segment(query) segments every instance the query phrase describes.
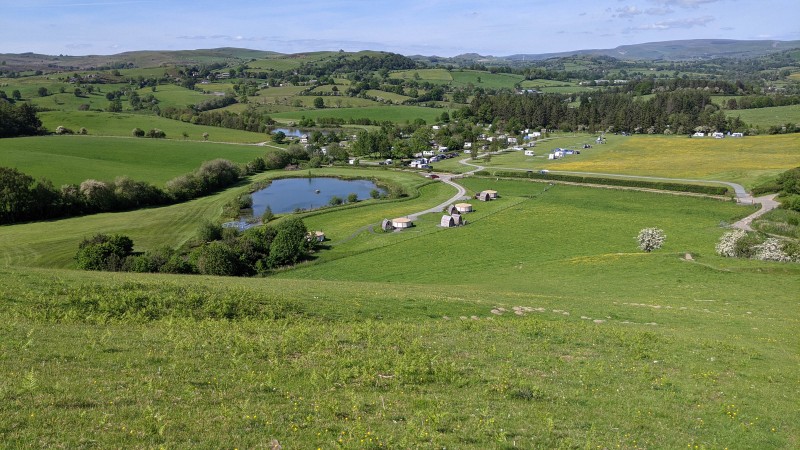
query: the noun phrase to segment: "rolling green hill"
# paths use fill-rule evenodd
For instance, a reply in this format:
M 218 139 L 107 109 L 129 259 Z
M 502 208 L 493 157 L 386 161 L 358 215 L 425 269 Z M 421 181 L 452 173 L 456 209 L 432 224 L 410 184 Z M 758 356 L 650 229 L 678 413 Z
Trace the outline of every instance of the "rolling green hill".
M 74 221 L 105 222 L 108 231 L 131 233 L 142 250 L 191 236 L 191 226 L 241 187 L 187 205 L 0 228 L 1 254 L 9 255 L 10 242 L 42 242 L 0 267 L 0 437 L 11 446 L 33 441 L 78 446 L 90 430 L 100 446 L 256 446 L 275 441 L 284 446 L 345 448 L 451 447 L 794 447 L 800 434 L 794 418 L 798 361 L 796 265 L 723 259 L 712 255 L 720 224 L 749 212 L 749 208 L 712 200 L 503 180 L 466 180 L 470 191 L 496 187 L 500 200 L 477 204 L 467 227 L 441 230 L 435 216 L 400 234 L 364 231 L 349 241 L 334 235 L 331 250 L 322 250 L 318 260 L 264 279 L 103 273 L 24 267 L 70 229 L 57 245 L 67 257 L 85 228 Z M 408 201 L 334 210 L 306 217 L 312 227 L 376 222 L 385 216 L 381 208 L 407 206 L 406 214 L 452 189 Z M 637 250 L 633 236 L 643 226 L 662 226 L 668 234 L 666 247 L 649 255 Z M 148 221 L 143 214 L 163 215 L 161 223 Z M 684 251 L 695 255 L 694 261 L 683 260 Z
M 80 136 L 48 136 L 0 140 L 0 166 L 14 167 L 32 176 L 48 178 L 57 186 L 68 183 L 79 183 L 87 179 L 112 180 L 119 176 L 127 176 L 139 181 L 145 181 L 160 185 L 172 178 L 193 171 L 204 161 L 221 158 L 243 163 L 249 162 L 258 156 L 263 156 L 268 149 L 260 146 L 219 144 L 211 142 L 193 142 L 140 138 L 123 138 Z

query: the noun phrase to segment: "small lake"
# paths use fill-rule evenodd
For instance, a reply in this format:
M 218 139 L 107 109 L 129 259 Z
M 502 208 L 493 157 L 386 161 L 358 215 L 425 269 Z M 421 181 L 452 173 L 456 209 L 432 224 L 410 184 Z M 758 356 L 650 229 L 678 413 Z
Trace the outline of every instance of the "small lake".
M 282 132 L 288 137 L 300 137 L 304 135 L 310 136 L 313 131 L 296 128 L 273 128 L 271 131 L 272 135 L 278 132 Z M 323 135 L 327 135 L 329 133 L 323 130 L 322 133 Z
M 355 193 L 360 201 L 371 198 L 370 193 L 374 188 L 384 194 L 384 190 L 376 186 L 374 182 L 367 180 L 344 180 L 327 177 L 315 177 L 313 178 L 288 178 L 275 180 L 266 188 L 252 193 L 253 205 L 253 213 L 254 217 L 260 217 L 268 205 L 275 214 L 292 212 L 298 209 L 308 210 L 328 206 L 331 198 L 336 196 L 346 201 L 349 194 Z

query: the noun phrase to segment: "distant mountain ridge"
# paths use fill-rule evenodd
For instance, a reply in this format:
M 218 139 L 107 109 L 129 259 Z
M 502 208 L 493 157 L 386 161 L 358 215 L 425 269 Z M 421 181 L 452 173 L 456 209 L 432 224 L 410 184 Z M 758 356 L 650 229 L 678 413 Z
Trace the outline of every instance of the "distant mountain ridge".
M 408 57 L 416 61 L 436 64 L 447 63 L 466 65 L 473 63 L 495 65 L 511 64 L 516 65 L 555 58 L 578 56 L 598 56 L 611 57 L 621 60 L 664 60 L 671 61 L 709 59 L 721 57 L 738 58 L 755 58 L 800 47 L 800 41 L 698 39 L 692 40 L 667 41 L 618 46 L 612 49 L 588 49 L 554 53 L 532 54 L 517 54 L 506 56 L 486 56 L 475 53 L 467 53 L 452 57 L 414 55 Z M 188 65 L 217 63 L 230 64 L 245 63 L 250 60 L 273 57 L 290 58 L 314 54 L 323 54 L 336 52 L 303 52 L 295 54 L 285 54 L 269 51 L 227 47 L 223 48 L 188 50 L 150 50 L 132 51 L 111 55 L 57 56 L 31 53 L 11 54 L 0 54 L 0 58 L 6 69 L 25 70 L 74 70 L 104 67 L 156 67 L 168 64 Z M 348 54 L 371 53 L 365 51 Z
M 529 60 L 534 61 L 560 57 L 579 55 L 608 56 L 624 60 L 676 60 L 708 59 L 720 57 L 741 58 L 750 58 L 763 56 L 772 53 L 800 47 L 800 40 L 790 41 L 766 40 L 697 39 L 693 40 L 663 41 L 619 46 L 612 49 L 590 49 L 565 52 L 538 54 L 518 54 L 502 57 L 504 59 L 515 61 Z

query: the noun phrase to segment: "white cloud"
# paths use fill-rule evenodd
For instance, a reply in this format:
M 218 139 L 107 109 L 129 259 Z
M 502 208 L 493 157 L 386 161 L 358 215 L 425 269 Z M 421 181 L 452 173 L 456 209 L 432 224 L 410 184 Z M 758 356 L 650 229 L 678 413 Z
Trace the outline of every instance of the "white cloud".
M 635 16 L 643 14 L 645 12 L 634 6 L 627 6 L 620 8 L 616 8 L 615 11 L 614 17 L 625 18 L 631 18 Z
M 669 20 L 631 28 L 630 30 L 636 30 L 641 31 L 654 30 L 658 31 L 676 29 L 688 29 L 696 27 L 701 27 L 715 20 L 713 16 L 703 16 L 703 17 Z
M 696 8 L 704 4 L 708 4 L 717 2 L 722 0 L 654 0 L 655 3 L 661 4 L 667 7 L 672 6 L 687 8 Z
M 667 15 L 673 13 L 674 11 L 667 7 L 663 8 L 648 8 L 645 12 L 646 14 L 651 15 L 658 15 L 656 16 Z

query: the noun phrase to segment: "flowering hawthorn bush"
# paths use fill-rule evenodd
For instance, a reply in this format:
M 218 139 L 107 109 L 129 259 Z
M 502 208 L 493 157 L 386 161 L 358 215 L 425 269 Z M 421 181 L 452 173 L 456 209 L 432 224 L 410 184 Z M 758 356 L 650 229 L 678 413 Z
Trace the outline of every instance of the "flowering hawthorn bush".
M 637 237 L 637 241 L 639 245 L 639 248 L 646 252 L 650 252 L 656 249 L 661 248 L 666 238 L 666 236 L 663 230 L 656 228 L 644 228 L 639 233 Z

